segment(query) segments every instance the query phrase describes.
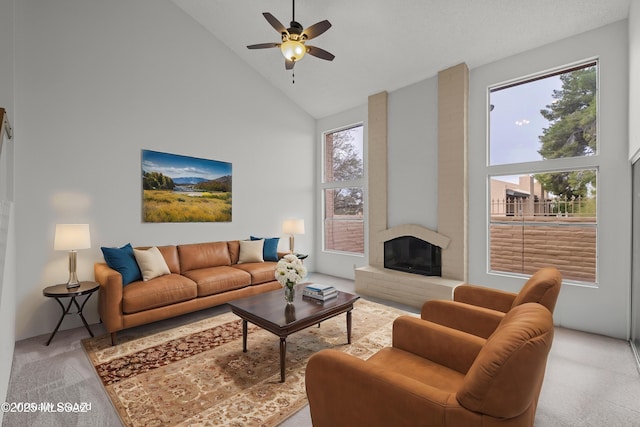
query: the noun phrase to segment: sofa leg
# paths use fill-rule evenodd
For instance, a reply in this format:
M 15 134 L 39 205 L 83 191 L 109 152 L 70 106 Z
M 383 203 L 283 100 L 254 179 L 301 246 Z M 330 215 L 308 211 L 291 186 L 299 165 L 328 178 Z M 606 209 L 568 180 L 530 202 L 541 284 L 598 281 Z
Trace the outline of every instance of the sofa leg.
M 114 346 L 116 345 L 117 338 L 116 336 L 116 332 L 113 332 L 109 335 L 111 335 L 111 345 Z

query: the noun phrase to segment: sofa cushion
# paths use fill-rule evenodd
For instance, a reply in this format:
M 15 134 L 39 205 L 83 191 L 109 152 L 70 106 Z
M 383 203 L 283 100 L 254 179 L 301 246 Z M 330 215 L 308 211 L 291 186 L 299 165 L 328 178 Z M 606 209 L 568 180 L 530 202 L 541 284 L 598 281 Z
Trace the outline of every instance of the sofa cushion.
M 279 261 L 278 251 L 279 237 L 269 238 L 262 238 L 253 236 L 249 236 L 251 240 L 264 240 L 263 253 L 263 257 L 264 261 Z
M 244 271 L 228 266 L 220 266 L 194 270 L 190 270 L 182 274 L 192 280 L 197 284 L 197 296 L 202 297 L 227 291 L 244 287 L 250 285 L 251 281 L 251 275 Z
M 239 255 L 238 264 L 246 263 L 263 262 L 263 250 L 264 240 L 260 239 L 261 240 L 240 241 L 240 251 Z
M 128 243 L 120 248 L 115 248 L 101 247 L 105 261 L 109 267 L 119 272 L 122 277 L 122 284 L 127 285 L 132 282 L 137 281 L 142 279 L 142 275 L 135 258 L 133 249 L 130 243 Z
M 236 264 L 237 264 L 239 258 L 240 244 L 238 240 L 233 240 L 235 241 L 228 241 L 227 244 L 230 256 L 231 261 L 231 265 Z
M 142 275 L 143 281 L 148 281 L 154 278 L 169 274 L 171 273 L 163 256 L 157 247 L 153 247 L 145 250 L 138 249 L 134 249 L 134 254 Z
M 234 265 L 233 268 L 239 269 L 245 271 L 251 275 L 251 284 L 254 285 L 276 280 L 275 277 L 275 272 L 277 264 L 276 262 L 268 261 L 258 263 L 245 263 Z
M 178 250 L 180 261 L 180 267 L 182 273 L 193 270 L 219 266 L 227 266 L 231 265 L 231 260 L 227 244 L 227 242 L 212 242 L 205 243 L 178 245 Z
M 165 306 L 196 298 L 197 294 L 197 286 L 195 282 L 183 276 L 176 274 L 169 274 L 146 281 L 136 281 L 123 288 L 123 305 L 122 309 L 124 313 L 128 314 Z

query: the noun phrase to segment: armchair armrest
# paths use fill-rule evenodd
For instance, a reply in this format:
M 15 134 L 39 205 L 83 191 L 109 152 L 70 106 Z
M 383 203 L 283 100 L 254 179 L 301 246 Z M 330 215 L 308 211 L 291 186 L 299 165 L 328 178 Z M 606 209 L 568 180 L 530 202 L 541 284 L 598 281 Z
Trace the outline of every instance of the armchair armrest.
M 106 263 L 94 263 L 94 274 L 96 282 L 100 284 L 98 309 L 100 317 L 107 331 L 110 333 L 124 329 L 122 310 L 123 290 L 122 277 L 120 273 L 115 270 L 110 268 Z
M 421 318 L 425 320 L 481 337 L 486 339 L 493 333 L 504 316 L 503 312 L 486 308 L 455 301 L 437 300 L 426 301 L 421 310 Z
M 453 300 L 464 303 L 499 311 L 505 313 L 509 311 L 517 295 L 513 293 L 505 291 L 490 288 L 467 284 L 457 286 L 454 290 Z
M 465 374 L 473 363 L 486 340 L 478 336 L 410 316 L 400 316 L 393 323 L 393 347 L 409 352 Z
M 448 393 L 392 371 L 370 366 L 365 361 L 336 350 L 327 349 L 314 354 L 309 360 L 306 368 L 305 379 L 307 395 L 309 400 L 312 420 L 314 427 L 358 426 L 416 426 L 416 420 L 423 420 L 427 416 L 442 419 L 447 405 L 459 406 L 453 393 Z

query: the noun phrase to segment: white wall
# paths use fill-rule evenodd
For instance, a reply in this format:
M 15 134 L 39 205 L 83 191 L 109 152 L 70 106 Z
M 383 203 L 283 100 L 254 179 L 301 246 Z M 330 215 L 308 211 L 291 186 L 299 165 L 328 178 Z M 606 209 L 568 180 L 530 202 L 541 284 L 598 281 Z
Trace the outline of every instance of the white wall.
M 4 135 L 0 135 L 0 139 L 4 139 L 0 164 L 0 216 L 4 207 L 8 207 L 9 218 L 3 217 L 9 224 L 3 224 L 3 219 L 0 219 L 0 232 L 7 229 L 7 234 L 0 237 L 0 283 L 0 402 L 5 402 L 13 358 L 13 352 L 15 340 L 16 286 L 15 238 L 12 207 L 13 187 L 13 172 L 14 146 L 19 138 L 15 133 L 13 138 L 10 142 Z M 13 68 L 14 64 L 13 51 L 13 16 L 14 4 L 13 0 L 0 0 L 0 106 L 6 109 L 12 125 L 14 121 L 14 94 L 13 87 L 14 75 Z M 0 411 L 0 424 L 4 415 Z
M 634 0 L 630 2 L 629 21 L 629 87 L 629 158 L 636 162 L 640 157 L 640 120 L 637 119 L 640 117 L 640 1 Z
M 628 51 L 627 20 L 610 25 L 533 50 L 529 51 L 471 70 L 470 79 L 469 146 L 469 202 L 470 234 L 469 267 L 470 281 L 516 292 L 525 280 L 487 273 L 487 247 L 486 146 L 485 142 L 486 126 L 487 86 L 592 57 L 599 57 L 599 136 L 600 148 L 597 161 L 600 165 L 598 178 L 598 288 L 593 288 L 564 284 L 554 314 L 556 325 L 627 339 L 629 331 L 629 301 L 631 265 L 631 197 L 631 174 L 628 158 Z
M 4 238 L 0 235 L 0 243 L 5 243 L 5 247 L 0 247 L 0 259 L 5 258 L 0 263 L 0 402 L 5 402 L 12 363 L 15 338 L 15 299 L 16 275 L 14 224 L 11 220 L 11 206 L 8 228 L 8 234 Z M 13 22 L 14 0 L 0 0 L 0 106 L 6 109 L 12 125 L 14 120 L 14 80 L 13 33 L 14 29 Z M 2 153 L 0 160 L 0 203 L 10 204 L 13 196 L 13 171 L 14 145 L 19 137 L 15 136 L 10 142 L 4 135 L 0 135 L 0 139 L 4 138 Z M 4 416 L 0 411 L 0 425 Z
M 93 248 L 78 253 L 78 274 L 81 280 L 93 279 L 93 263 L 102 259 L 100 246 L 170 244 L 247 238 L 251 235 L 280 236 L 282 219 L 294 216 L 313 224 L 314 154 L 315 121 L 285 98 L 204 29 L 168 0 L 61 0 L 51 1 L 25 0 L 16 3 L 15 127 L 20 134 L 20 143 L 16 145 L 16 204 L 17 264 L 16 339 L 49 333 L 61 313 L 57 303 L 42 296 L 44 286 L 67 281 L 67 253 L 52 251 L 55 223 L 90 223 Z M 151 224 L 141 223 L 141 174 L 140 153 L 143 148 L 233 163 L 233 221 L 229 223 Z M 90 324 L 98 321 L 95 295 L 84 310 Z M 312 232 L 297 237 L 297 247 L 309 247 L 314 237 Z M 66 318 L 62 329 L 82 325 L 76 318 Z M 280 248 L 288 247 L 285 235 Z
M 355 275 L 355 268 L 367 265 L 368 261 L 365 256 L 330 252 L 323 252 L 323 204 L 321 191 L 317 190 L 315 196 L 315 234 L 317 238 L 315 242 L 313 257 L 315 261 L 316 271 L 343 278 L 354 279 Z M 314 167 L 317 183 L 321 182 L 323 172 L 321 166 L 323 155 L 323 137 L 324 133 L 360 123 L 364 124 L 364 156 L 366 169 L 368 151 L 367 146 L 367 114 L 368 110 L 365 99 L 365 104 L 338 114 L 319 119 L 316 124 L 316 141 Z M 365 231 L 365 249 L 367 246 L 367 235 Z M 365 230 L 368 228 L 365 217 Z M 368 198 L 365 188 L 365 200 Z M 365 204 L 365 213 L 367 206 Z

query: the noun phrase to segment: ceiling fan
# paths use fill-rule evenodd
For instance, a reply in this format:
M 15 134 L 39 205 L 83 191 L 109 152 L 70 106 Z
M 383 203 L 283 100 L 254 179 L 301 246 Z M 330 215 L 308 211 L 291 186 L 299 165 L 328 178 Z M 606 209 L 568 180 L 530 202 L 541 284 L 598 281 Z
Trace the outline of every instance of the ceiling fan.
M 305 42 L 322 34 L 331 27 L 331 23 L 327 20 L 321 21 L 305 29 L 301 24 L 295 21 L 295 0 L 291 0 L 293 5 L 292 20 L 290 23 L 290 28 L 285 28 L 283 24 L 271 14 L 267 12 L 262 14 L 272 27 L 281 34 L 281 43 L 265 43 L 250 45 L 246 47 L 249 49 L 259 49 L 279 47 L 285 59 L 285 69 L 292 70 L 296 62 L 300 60 L 306 53 L 324 60 L 332 61 L 336 57 L 329 52 L 318 47 L 306 45 Z

